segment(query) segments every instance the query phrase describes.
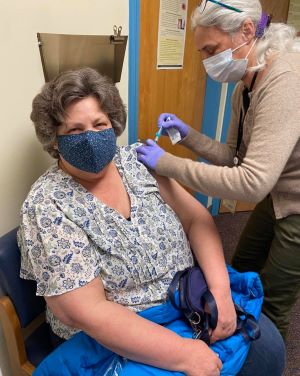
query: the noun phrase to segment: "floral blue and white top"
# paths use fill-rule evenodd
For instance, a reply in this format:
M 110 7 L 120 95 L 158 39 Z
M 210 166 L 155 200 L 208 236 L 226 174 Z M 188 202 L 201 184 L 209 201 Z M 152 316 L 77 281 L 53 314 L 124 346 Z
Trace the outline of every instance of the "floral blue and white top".
M 140 311 L 162 303 L 166 300 L 168 287 L 175 273 L 193 264 L 193 259 L 188 241 L 178 217 L 160 196 L 157 182 L 143 165 L 137 161 L 135 149 L 137 144 L 119 148 L 114 160 L 131 201 L 131 217 L 129 221 L 115 210 L 105 205 L 56 165 L 47 170 L 34 184 L 22 207 L 20 228 L 18 234 L 18 241 L 21 252 L 21 266 L 20 277 L 37 281 L 37 295 L 48 296 L 59 295 L 80 287 L 99 276 L 103 282 L 107 299 L 120 304 L 134 311 Z M 58 320 L 48 308 L 47 318 L 56 334 L 67 339 L 77 331 L 68 327 Z

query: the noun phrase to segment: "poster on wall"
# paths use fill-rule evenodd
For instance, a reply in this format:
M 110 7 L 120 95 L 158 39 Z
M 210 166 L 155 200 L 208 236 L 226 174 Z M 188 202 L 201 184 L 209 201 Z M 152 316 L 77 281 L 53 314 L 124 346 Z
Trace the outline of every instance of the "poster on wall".
M 184 56 L 186 30 L 187 12 L 188 0 L 160 0 L 159 21 L 158 37 L 157 60 L 157 69 L 182 69 Z

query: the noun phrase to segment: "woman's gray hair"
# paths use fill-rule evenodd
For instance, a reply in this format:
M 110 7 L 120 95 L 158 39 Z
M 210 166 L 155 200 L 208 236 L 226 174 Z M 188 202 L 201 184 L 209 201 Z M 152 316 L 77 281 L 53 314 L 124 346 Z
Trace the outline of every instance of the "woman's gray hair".
M 204 12 L 200 14 L 199 7 L 195 9 L 192 15 L 192 28 L 194 29 L 198 26 L 202 26 L 206 27 L 215 26 L 223 31 L 233 35 L 239 31 L 244 21 L 250 18 L 256 27 L 260 20 L 262 12 L 262 8 L 259 0 L 225 0 L 224 3 L 242 11 L 241 13 L 234 11 L 208 1 Z M 274 54 L 288 52 L 300 52 L 300 38 L 296 38 L 296 32 L 294 28 L 282 23 L 272 23 L 265 31 L 262 37 L 257 41 L 256 46 L 257 66 L 250 68 L 252 71 L 261 69 L 265 66 L 267 58 Z
M 62 72 L 49 82 L 45 84 L 38 95 L 33 99 L 31 116 L 30 117 L 34 124 L 37 137 L 45 150 L 53 157 L 59 159 L 59 154 L 55 146 L 57 143 L 57 127 L 63 123 L 66 115 L 65 111 L 67 106 L 74 101 L 82 99 L 91 96 L 95 97 L 99 102 L 102 111 L 105 112 L 110 120 L 115 133 L 118 137 L 124 131 L 126 124 L 126 111 L 118 90 L 112 81 L 107 77 L 102 75 L 95 70 L 90 68 L 82 68 L 77 70 Z

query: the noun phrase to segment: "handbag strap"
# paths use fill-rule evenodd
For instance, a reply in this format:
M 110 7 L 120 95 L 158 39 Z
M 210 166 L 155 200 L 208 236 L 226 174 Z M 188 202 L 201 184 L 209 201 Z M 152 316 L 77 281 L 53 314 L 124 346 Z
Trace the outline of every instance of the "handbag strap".
M 175 292 L 176 292 L 179 281 L 182 276 L 187 273 L 188 269 L 184 269 L 186 270 L 179 271 L 175 274 L 171 283 L 168 290 L 168 296 L 171 303 L 174 307 L 178 309 L 179 308 L 175 301 Z
M 236 304 L 234 304 L 237 316 L 237 327 L 236 332 L 240 332 L 246 340 L 251 340 L 251 341 L 255 340 L 259 338 L 261 334 L 260 330 L 259 325 L 253 315 L 248 313 L 239 305 L 235 303 Z
M 216 302 L 210 290 L 207 290 L 203 295 L 203 299 L 207 305 L 209 309 L 208 320 L 209 318 L 209 325 L 212 330 L 213 330 L 216 328 L 218 320 L 218 311 Z
M 194 337 L 195 339 L 199 339 L 203 341 L 209 346 L 210 344 L 210 330 L 214 330 L 216 328 L 218 320 L 218 311 L 217 307 L 216 302 L 212 294 L 208 289 L 203 295 L 202 298 L 205 303 L 208 307 L 209 309 L 209 313 L 207 312 L 204 313 L 201 324 L 201 328 L 196 334 Z

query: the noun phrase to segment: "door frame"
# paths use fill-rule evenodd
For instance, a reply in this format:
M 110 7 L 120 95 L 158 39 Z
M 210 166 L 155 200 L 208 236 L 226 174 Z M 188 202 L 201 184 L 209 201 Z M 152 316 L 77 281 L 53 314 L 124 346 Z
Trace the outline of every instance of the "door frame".
M 138 138 L 138 101 L 139 79 L 139 60 L 140 38 L 140 0 L 129 0 L 129 55 L 128 60 L 129 64 L 128 71 L 128 143 L 131 144 L 137 142 Z

